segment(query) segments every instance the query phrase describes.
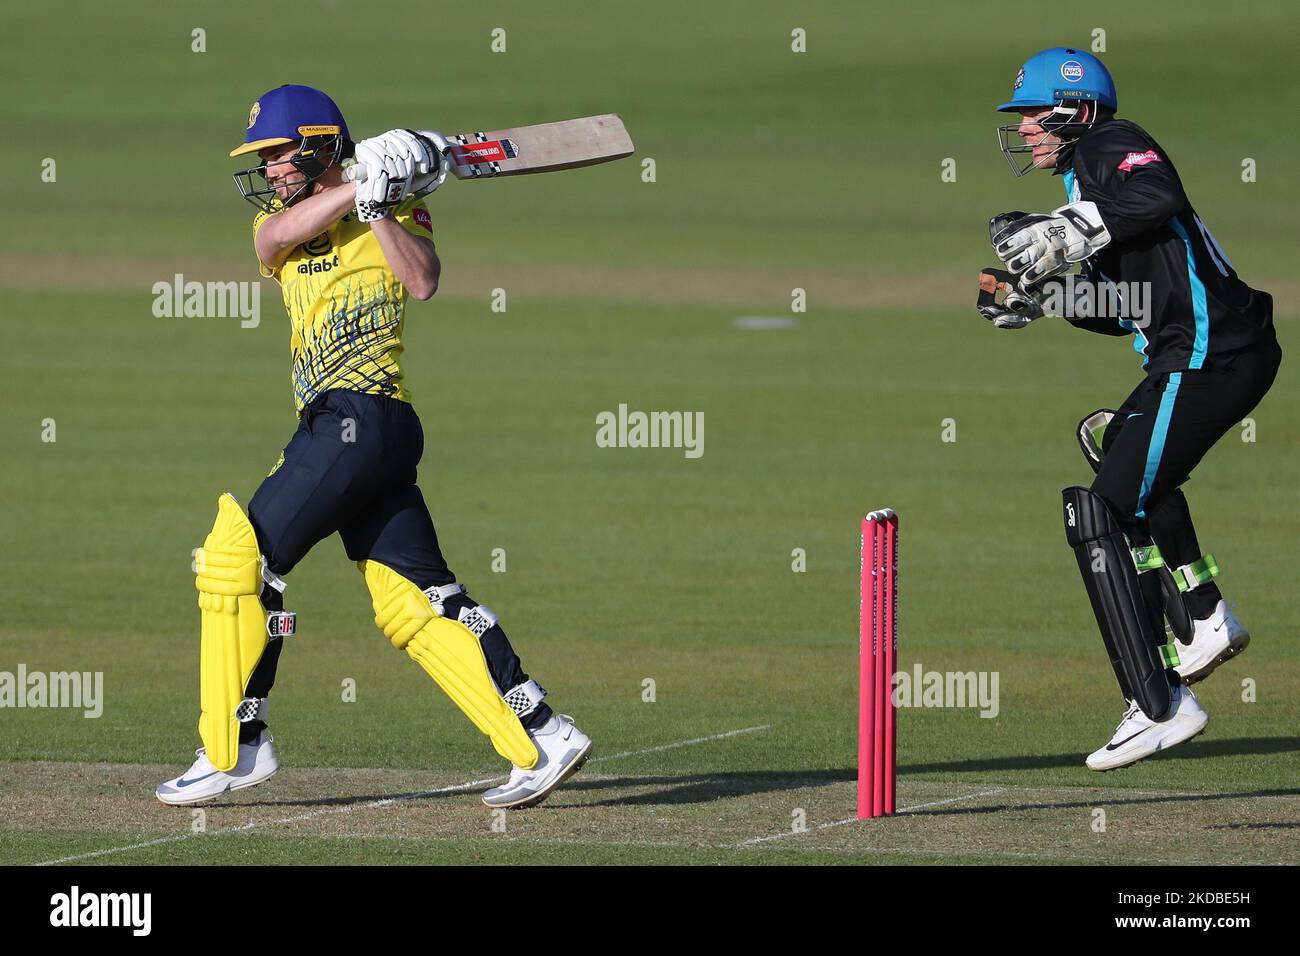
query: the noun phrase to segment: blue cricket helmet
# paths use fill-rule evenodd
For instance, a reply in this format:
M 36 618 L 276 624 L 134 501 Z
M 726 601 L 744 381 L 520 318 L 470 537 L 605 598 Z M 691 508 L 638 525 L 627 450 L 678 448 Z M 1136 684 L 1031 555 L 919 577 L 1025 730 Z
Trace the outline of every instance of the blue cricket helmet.
M 1116 111 L 1118 107 L 1117 95 L 1112 77 L 1102 62 L 1091 54 L 1074 48 L 1053 48 L 1039 52 L 1026 61 L 1017 74 L 1013 88 L 1013 99 L 996 107 L 1001 112 L 1013 112 L 1021 109 L 1054 106 L 1065 100 L 1090 100 Z
M 265 93 L 255 102 L 250 110 L 244 143 L 230 152 L 232 157 L 254 152 L 267 146 L 287 144 L 315 135 L 340 135 L 346 139 L 349 135 L 342 113 L 332 99 L 321 90 L 301 85 L 287 84 Z
M 293 182 L 298 188 L 292 194 L 282 197 L 268 179 L 265 162 L 232 174 L 242 196 L 262 211 L 272 213 L 313 193 L 314 185 L 329 169 L 352 155 L 353 147 L 343 115 L 332 99 L 321 90 L 303 85 L 287 84 L 264 93 L 252 106 L 249 113 L 244 142 L 229 153 L 231 157 L 255 153 L 267 147 L 298 143 L 297 151 L 285 161 L 293 165 L 302 178 Z

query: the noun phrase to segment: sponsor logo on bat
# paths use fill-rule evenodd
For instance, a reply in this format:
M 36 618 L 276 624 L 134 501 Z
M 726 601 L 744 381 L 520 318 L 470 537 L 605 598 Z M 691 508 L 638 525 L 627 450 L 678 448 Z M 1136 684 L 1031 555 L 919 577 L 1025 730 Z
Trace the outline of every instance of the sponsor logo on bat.
M 453 156 L 458 165 L 466 165 L 481 164 L 491 162 L 499 162 L 509 157 L 500 141 L 469 144 L 451 147 Z
M 453 145 L 451 149 L 453 158 L 457 164 L 463 166 L 498 162 L 519 157 L 518 147 L 511 139 Z

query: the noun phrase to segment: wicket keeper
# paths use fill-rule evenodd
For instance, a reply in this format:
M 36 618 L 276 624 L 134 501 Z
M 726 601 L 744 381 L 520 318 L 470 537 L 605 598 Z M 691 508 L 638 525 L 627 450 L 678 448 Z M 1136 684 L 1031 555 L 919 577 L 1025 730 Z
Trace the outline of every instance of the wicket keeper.
M 1189 687 L 1246 648 L 1250 635 L 1224 600 L 1215 581 L 1219 563 L 1201 549 L 1181 486 L 1213 445 L 1257 406 L 1274 381 L 1282 355 L 1273 326 L 1271 296 L 1245 284 L 1187 197 L 1169 153 L 1135 122 L 1116 118 L 1118 100 L 1112 77 L 1098 58 L 1078 49 L 1054 48 L 1030 57 L 1016 75 L 1011 98 L 997 110 L 1019 114 L 1019 121 L 998 127 L 1001 148 L 1016 176 L 1047 169 L 1060 178 L 1067 203 L 1048 214 L 1005 213 L 989 223 L 994 252 L 1005 264 L 1005 301 L 980 309 L 999 328 L 1020 329 L 1045 314 L 1061 315 L 1079 329 L 1131 338 L 1146 376 L 1116 410 L 1101 409 L 1083 419 L 1077 436 L 1096 475 L 1090 485 L 1063 491 L 1064 524 L 1117 681 L 1126 700 L 1126 711 L 1111 740 L 1087 758 L 1087 767 L 1100 771 L 1123 767 L 1196 736 L 1209 720 Z M 1098 314 L 1097 302 L 1119 302 L 1118 314 Z M 1092 309 L 1077 308 L 1086 293 Z M 980 282 L 987 292 L 992 281 L 987 273 Z M 1077 264 L 1079 276 L 1065 276 Z
M 295 632 L 295 617 L 283 607 L 284 578 L 317 542 L 338 531 L 348 558 L 357 563 L 372 601 L 376 622 L 393 645 L 411 655 L 513 766 L 508 782 L 482 795 L 489 807 L 524 807 L 539 803 L 588 759 L 593 743 L 565 716 L 555 714 L 545 702 L 546 691 L 523 669 L 494 612 L 473 599 L 449 569 L 416 478 L 425 440 L 400 363 L 406 298 L 429 299 L 441 276 L 430 212 L 422 200 L 444 182 L 450 165 L 436 143 L 401 128 L 353 144 L 342 113 L 325 92 L 287 84 L 264 94 L 252 106 L 243 143 L 229 155 L 257 154 L 258 164 L 234 175 L 242 195 L 257 207 L 252 239 L 261 275 L 278 281 L 290 322 L 291 377 L 298 427 L 249 503 L 247 516 L 229 493 L 219 497 L 216 524 L 193 558 L 201 621 L 201 747 L 193 766 L 155 791 L 164 804 L 190 804 L 260 783 L 280 768 L 267 727 L 267 705 L 284 639 Z M 348 158 L 365 167 L 364 182 L 346 182 L 342 164 Z M 474 458 L 474 443 L 451 447 L 443 438 L 439 451 Z

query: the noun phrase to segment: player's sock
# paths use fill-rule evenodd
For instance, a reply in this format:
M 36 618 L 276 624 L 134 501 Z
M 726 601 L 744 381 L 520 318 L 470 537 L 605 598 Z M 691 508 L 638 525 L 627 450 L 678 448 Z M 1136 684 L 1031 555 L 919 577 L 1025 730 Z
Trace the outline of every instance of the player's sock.
M 1211 581 L 1184 593 L 1183 599 L 1188 611 L 1195 620 L 1207 620 L 1214 612 L 1218 604 L 1223 598 L 1216 584 Z
M 549 722 L 553 715 L 553 711 L 548 705 L 543 702 L 537 708 L 534 712 L 528 715 L 521 721 L 526 729 L 531 732 L 539 730 Z

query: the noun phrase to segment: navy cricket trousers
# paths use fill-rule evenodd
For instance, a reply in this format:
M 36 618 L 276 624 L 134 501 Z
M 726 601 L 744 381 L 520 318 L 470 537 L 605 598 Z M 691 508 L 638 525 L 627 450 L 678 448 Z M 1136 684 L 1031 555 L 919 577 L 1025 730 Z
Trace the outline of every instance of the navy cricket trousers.
M 456 581 L 441 552 L 434 525 L 415 479 L 424 448 L 423 428 L 411 404 L 391 397 L 332 389 L 318 396 L 301 414 L 299 424 L 274 471 L 264 479 L 249 503 L 249 517 L 271 572 L 286 576 L 316 543 L 338 531 L 349 560 L 375 560 L 393 569 L 423 589 Z M 529 679 L 499 623 L 484 633 L 480 641 L 494 682 L 504 691 Z M 270 642 L 250 681 L 249 696 L 267 697 L 274 681 L 283 640 Z M 477 602 L 463 594 L 445 600 L 450 617 Z M 552 711 L 544 703 L 524 720 L 528 728 L 542 725 Z M 270 610 L 282 610 L 282 595 L 266 585 L 261 599 Z M 242 725 L 240 741 L 254 740 L 264 725 L 258 722 Z
M 1210 449 L 1232 428 L 1240 423 L 1258 404 L 1274 381 L 1282 355 L 1276 340 L 1263 348 L 1239 352 L 1213 370 L 1193 369 L 1148 376 L 1127 398 L 1103 435 L 1102 445 L 1104 456 L 1091 489 L 1106 500 L 1135 543 L 1154 540 L 1171 568 L 1192 562 L 1202 557 L 1186 499 L 1180 488 Z M 1185 595 L 1194 617 L 1207 617 L 1221 596 L 1213 581 Z

